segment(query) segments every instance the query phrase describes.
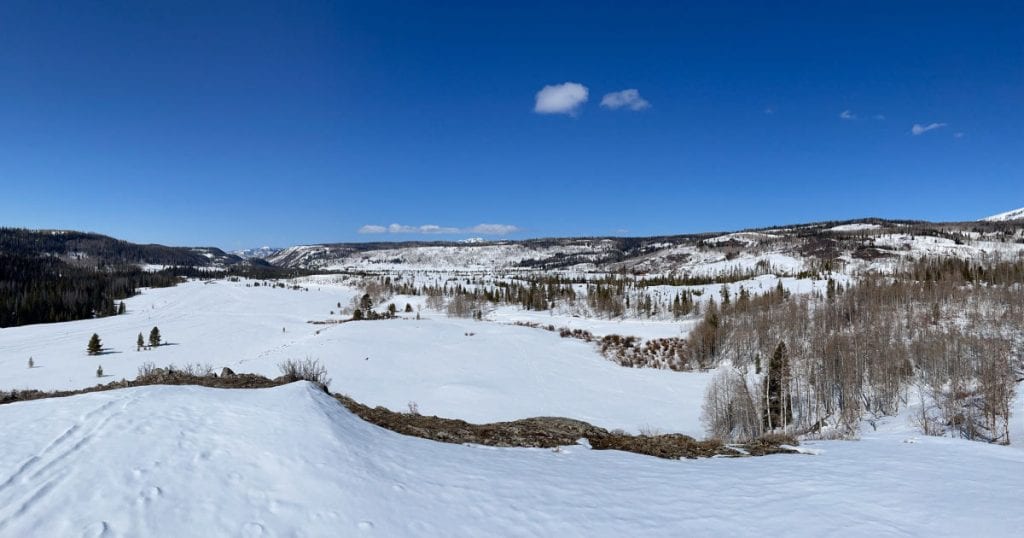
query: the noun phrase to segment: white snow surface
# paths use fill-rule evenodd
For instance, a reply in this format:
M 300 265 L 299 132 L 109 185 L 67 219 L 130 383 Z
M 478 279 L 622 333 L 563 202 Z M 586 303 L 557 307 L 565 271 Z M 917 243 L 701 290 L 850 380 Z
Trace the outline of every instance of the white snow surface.
M 877 224 L 865 223 L 853 223 L 849 224 L 839 225 L 828 228 L 828 231 L 839 232 L 859 231 L 877 229 L 881 227 Z
M 480 423 L 540 416 L 561 416 L 583 420 L 601 427 L 636 432 L 644 427 L 704 437 L 699 419 L 701 397 L 712 374 L 624 368 L 600 355 L 595 345 L 542 330 L 499 323 L 447 318 L 442 314 L 424 311 L 422 320 L 406 319 L 356 322 L 333 325 L 309 325 L 309 320 L 340 319 L 336 303 L 349 304 L 356 290 L 331 285 L 324 279 L 319 289 L 311 282 L 308 292 L 268 287 L 245 287 L 245 281 L 193 281 L 171 288 L 144 290 L 142 294 L 126 300 L 127 314 L 88 320 L 0 329 L 0 389 L 73 389 L 135 376 L 139 365 L 149 361 L 159 366 L 209 363 L 218 371 L 222 367 L 277 377 L 278 364 L 288 359 L 318 358 L 333 377 L 332 389 L 370 405 L 404 412 L 413 401 L 421 412 Z M 617 323 L 616 332 L 631 334 L 631 327 L 645 334 L 678 334 L 683 323 Z M 147 337 L 152 326 L 158 326 L 167 345 L 148 351 L 135 351 L 137 334 Z M 99 334 L 110 354 L 88 357 L 85 347 L 92 333 Z M 106 377 L 97 379 L 96 370 L 101 364 Z M 414 298 L 395 297 L 398 305 Z M 28 357 L 33 357 L 35 368 L 27 368 Z
M 1020 219 L 1024 219 L 1024 208 L 1017 209 L 994 215 L 981 219 L 982 221 L 997 222 L 1008 221 Z
M 552 450 L 451 445 L 403 436 L 361 421 L 311 384 L 301 382 L 270 389 L 233 390 L 180 386 L 151 386 L 0 406 L 4 434 L 0 460 L 0 536 L 483 536 L 1015 536 L 1024 526 L 1019 494 L 1024 488 L 1024 451 L 953 439 L 908 437 L 899 429 L 866 436 L 863 440 L 808 443 L 802 448 L 811 455 L 781 455 L 758 458 L 671 461 L 622 452 L 590 450 L 581 445 Z

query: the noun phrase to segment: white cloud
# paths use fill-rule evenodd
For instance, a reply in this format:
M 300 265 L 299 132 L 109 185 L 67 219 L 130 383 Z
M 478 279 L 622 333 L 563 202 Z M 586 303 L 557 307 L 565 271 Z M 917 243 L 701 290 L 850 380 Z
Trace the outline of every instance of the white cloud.
M 916 124 L 916 123 L 912 126 L 911 133 L 914 135 L 920 135 L 931 130 L 938 129 L 948 125 L 945 123 L 933 123 L 926 125 Z
M 505 235 L 517 232 L 519 228 L 513 225 L 497 224 L 480 224 L 466 230 L 471 233 L 491 235 Z
M 418 227 L 418 232 L 424 234 L 451 234 L 460 232 L 460 228 L 440 226 L 431 224 L 426 225 L 422 225 Z
M 361 234 L 411 234 L 434 235 L 448 235 L 464 233 L 470 233 L 484 235 L 506 235 L 521 231 L 518 226 L 503 224 L 479 224 L 475 226 L 466 228 L 428 224 L 416 226 L 394 223 L 387 226 L 374 225 L 370 224 L 360 227 L 357 232 Z
M 396 223 L 392 223 L 387 228 L 389 233 L 414 233 L 417 231 L 417 227 L 401 225 Z
M 851 120 L 856 119 L 856 115 L 850 110 L 843 110 L 839 115 L 840 118 L 846 120 Z
M 766 107 L 763 111 L 764 114 L 769 115 L 774 115 L 776 111 L 774 107 L 772 106 L 768 106 L 770 107 Z
M 562 114 L 575 115 L 580 105 L 588 100 L 589 92 L 588 88 L 579 83 L 571 82 L 566 82 L 561 84 L 547 85 L 536 93 L 536 98 L 534 112 L 540 114 Z
M 953 136 L 956 138 L 962 138 L 964 137 L 964 133 L 962 132 L 955 132 Z
M 604 95 L 601 102 L 601 106 L 610 109 L 614 110 L 622 108 L 627 108 L 634 111 L 644 110 L 650 107 L 650 103 L 641 97 L 637 89 L 626 89 L 621 91 L 609 93 Z

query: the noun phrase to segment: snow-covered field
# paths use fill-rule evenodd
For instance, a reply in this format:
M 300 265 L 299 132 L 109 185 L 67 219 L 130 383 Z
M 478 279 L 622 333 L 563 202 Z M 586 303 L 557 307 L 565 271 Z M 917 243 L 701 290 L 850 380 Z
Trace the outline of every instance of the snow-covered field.
M 287 359 L 315 358 L 325 364 L 333 380 L 331 390 L 349 395 L 366 404 L 403 411 L 414 401 L 422 413 L 462 419 L 477 423 L 541 416 L 563 416 L 587 421 L 601 427 L 636 432 L 642 427 L 701 436 L 700 401 L 710 374 L 623 368 L 601 356 L 594 345 L 541 330 L 498 323 L 446 318 L 443 314 L 423 311 L 423 318 L 357 322 L 334 325 L 309 325 L 309 320 L 340 319 L 337 304 L 348 305 L 356 291 L 321 280 L 306 291 L 266 287 L 246 287 L 245 282 L 191 282 L 171 288 L 152 289 L 126 301 L 126 315 L 80 321 L 0 329 L 0 389 L 73 389 L 135 376 L 139 365 L 148 361 L 160 366 L 202 363 L 277 377 L 278 364 Z M 616 333 L 680 335 L 682 323 L 619 323 Z M 145 337 L 155 325 L 169 344 L 150 351 L 136 351 L 135 342 L 140 331 Z M 86 343 L 93 332 L 99 334 L 109 352 L 96 358 L 86 355 Z M 101 364 L 106 377 L 98 380 L 95 369 Z M 27 368 L 29 356 L 37 367 Z
M 1019 494 L 1024 490 L 1024 449 L 920 435 L 912 423 L 913 407 L 864 429 L 859 441 L 805 441 L 802 454 L 760 458 L 671 461 L 615 451 L 590 451 L 584 444 L 553 450 L 449 445 L 402 436 L 364 422 L 306 382 L 269 389 L 228 390 L 175 386 L 151 386 L 0 406 L 0 536 L 183 536 L 424 536 L 951 535 L 1011 536 L 1024 527 Z M 343 319 L 339 311 L 359 293 L 335 275 L 297 280 L 307 291 L 219 280 L 148 290 L 126 301 L 127 314 L 98 319 L 0 329 L 0 389 L 69 389 L 135 376 L 138 366 L 199 363 L 276 376 L 282 360 L 313 358 L 325 363 L 333 380 L 331 388 L 366 404 L 404 411 L 413 401 L 421 412 L 481 423 L 539 416 L 566 416 L 609 429 L 674 431 L 704 437 L 699 418 L 704 388 L 712 375 L 621 367 L 598 354 L 595 344 L 511 323 L 525 321 L 648 338 L 685 336 L 693 321 L 596 319 L 503 306 L 488 313 L 488 321 L 453 319 L 426 309 L 403 319 L 330 324 L 307 322 Z M 158 325 L 168 345 L 136 352 L 135 339 Z M 1024 397 L 1017 396 L 1011 421 L 1012 441 L 1024 438 Z M 823 283 L 786 277 L 784 287 L 807 294 Z M 106 354 L 88 357 L 85 344 L 94 331 L 104 339 Z M 751 289 L 776 285 L 778 278 L 766 276 L 742 282 Z M 398 296 L 395 304 L 423 307 L 423 298 Z
M 621 536 L 1015 536 L 1024 525 L 1019 495 L 1024 488 L 1024 451 L 959 440 L 909 437 L 899 429 L 865 436 L 864 440 L 807 443 L 804 448 L 815 455 L 782 455 L 763 458 L 675 461 L 575 446 L 559 450 L 490 448 L 444 444 L 402 436 L 363 422 L 307 382 L 269 389 L 229 390 L 174 386 L 153 386 L 0 406 L 4 450 L 0 451 L 0 536 Z

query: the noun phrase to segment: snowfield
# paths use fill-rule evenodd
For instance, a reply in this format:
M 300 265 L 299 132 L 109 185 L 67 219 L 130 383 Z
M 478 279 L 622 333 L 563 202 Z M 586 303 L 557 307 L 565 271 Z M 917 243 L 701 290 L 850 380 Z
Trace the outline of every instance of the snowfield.
M 71 322 L 0 329 L 0 389 L 74 389 L 134 376 L 144 361 L 158 365 L 202 363 L 275 377 L 280 374 L 277 364 L 289 359 L 317 358 L 329 369 L 333 391 L 347 394 L 363 403 L 404 412 L 413 401 L 421 412 L 479 423 L 543 416 L 562 416 L 583 420 L 600 427 L 636 433 L 642 428 L 704 436 L 700 421 L 700 401 L 711 374 L 624 368 L 599 355 L 596 345 L 542 330 L 499 323 L 447 318 L 442 314 L 423 311 L 423 318 L 356 322 L 333 325 L 310 325 L 309 320 L 341 319 L 336 304 L 348 305 L 356 291 L 317 278 L 306 291 L 266 287 L 245 287 L 245 282 L 193 281 L 172 288 L 150 289 L 126 301 L 126 315 Z M 684 323 L 617 323 L 623 334 L 679 335 Z M 155 325 L 169 344 L 150 351 L 135 351 L 138 332 L 146 336 Z M 96 357 L 86 355 L 86 343 L 93 332 L 99 334 L 110 353 Z M 394 298 L 401 305 L 422 298 Z M 106 377 L 95 377 L 100 364 Z M 37 367 L 26 367 L 30 355 Z
M 673 461 L 613 451 L 593 451 L 579 445 L 556 450 L 449 445 L 398 435 L 362 421 L 310 384 L 301 382 L 270 389 L 232 390 L 179 386 L 151 386 L 0 406 L 5 441 L 0 456 L 0 536 L 692 536 L 923 536 L 1014 536 L 1024 525 L 1019 495 L 1024 488 L 1024 451 L 952 439 L 908 437 L 899 430 L 868 435 L 860 442 L 831 441 L 805 444 L 812 455 L 783 455 L 760 458 Z

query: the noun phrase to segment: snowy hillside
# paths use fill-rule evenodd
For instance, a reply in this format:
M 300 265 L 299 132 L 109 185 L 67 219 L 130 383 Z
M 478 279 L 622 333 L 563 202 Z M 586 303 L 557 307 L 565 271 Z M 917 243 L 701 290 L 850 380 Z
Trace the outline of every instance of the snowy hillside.
M 308 245 L 285 248 L 266 257 L 269 262 L 282 267 L 367 272 L 446 271 L 475 272 L 516 271 L 630 272 L 636 274 L 670 274 L 710 275 L 736 270 L 756 270 L 763 274 L 794 275 L 826 263 L 843 272 L 853 273 L 865 270 L 891 270 L 901 259 L 934 256 L 950 256 L 968 259 L 996 256 L 1013 257 L 1024 253 L 1023 230 L 1008 231 L 983 222 L 1019 218 L 1023 214 L 1018 210 L 970 224 L 866 219 L 855 221 L 815 223 L 721 234 L 706 234 L 643 238 L 573 238 L 515 241 L 456 243 L 365 243 Z M 937 241 L 955 244 L 957 248 L 938 252 L 933 246 Z M 893 237 L 906 238 L 894 245 Z
M 398 435 L 362 421 L 306 382 L 269 389 L 231 390 L 176 386 L 152 386 L 0 406 L 5 442 L 0 455 L 0 536 L 187 536 L 199 531 L 206 536 L 353 536 L 369 533 L 385 536 L 753 536 L 846 535 L 1011 536 L 1024 527 L 1019 495 L 1024 487 L 1024 451 L 957 440 L 909 437 L 902 431 L 883 431 L 856 442 L 816 442 L 803 447 L 814 455 L 786 455 L 744 459 L 668 460 L 574 445 L 560 450 L 496 448 L 444 444 Z
M 231 253 L 243 259 L 256 258 L 266 259 L 282 249 L 280 249 L 267 246 L 263 246 L 258 248 L 243 249 L 231 251 Z
M 1024 208 L 1020 208 L 984 218 L 983 221 L 992 222 L 1001 222 L 1024 219 Z

